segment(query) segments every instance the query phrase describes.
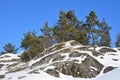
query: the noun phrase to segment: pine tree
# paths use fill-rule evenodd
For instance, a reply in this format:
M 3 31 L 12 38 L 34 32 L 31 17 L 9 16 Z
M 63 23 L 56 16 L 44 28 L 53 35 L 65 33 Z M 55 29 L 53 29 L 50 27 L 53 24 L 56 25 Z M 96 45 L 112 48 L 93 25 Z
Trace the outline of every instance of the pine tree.
M 65 40 L 66 34 L 69 28 L 69 25 L 68 27 L 66 23 L 67 23 L 66 13 L 63 11 L 61 11 L 60 14 L 59 19 L 57 23 L 57 26 L 59 30 L 59 35 L 57 36 L 59 36 L 61 40 L 60 41 L 64 42 Z
M 28 31 L 30 32 L 26 32 L 24 35 L 24 39 L 22 39 L 21 43 L 21 47 L 25 49 L 25 50 L 29 50 L 31 46 L 33 43 L 33 41 L 36 36 L 36 35 L 35 31 L 32 32 Z
M 16 54 L 18 49 L 19 48 L 15 48 L 15 45 L 12 45 L 12 43 L 9 43 L 5 44 L 4 48 L 3 46 L 4 52 L 3 50 L 2 54 L 5 53 L 11 53 Z
M 101 24 L 101 31 L 100 35 L 101 37 L 99 46 L 110 46 L 111 40 L 109 30 L 110 32 L 111 27 L 109 27 L 105 20 L 104 18 Z
M 74 11 L 70 10 L 66 13 L 67 20 L 67 24 L 66 22 L 67 26 L 69 26 L 69 29 L 67 33 L 67 38 L 66 36 L 67 39 L 65 40 L 75 40 L 80 42 L 80 38 L 79 40 L 80 35 L 80 31 L 78 27 L 80 27 L 81 23 L 77 18 L 74 13 Z
M 83 31 L 82 27 L 81 29 L 82 24 L 77 18 L 74 13 L 74 11 L 70 10 L 67 12 L 61 11 L 60 14 L 59 19 L 56 26 L 53 28 L 53 34 L 59 43 L 60 42 L 71 40 L 75 40 L 83 44 L 87 44 L 88 43 L 87 39 L 87 35 L 86 35 L 85 31 Z M 81 39 L 85 38 L 84 39 L 84 40 Z M 86 43 L 85 41 L 86 39 Z
M 45 39 L 44 45 L 46 45 L 43 47 L 47 48 L 52 45 L 52 29 L 48 26 L 48 22 L 46 22 L 43 28 L 40 29 L 43 34 L 43 35 Z
M 88 27 L 87 28 L 88 33 L 87 31 L 88 35 L 88 36 L 90 40 L 89 41 L 90 43 L 88 44 L 91 44 L 93 46 L 98 45 L 99 31 L 100 33 L 99 26 L 99 22 L 97 18 L 97 16 L 94 11 L 91 11 L 87 17 L 86 15 L 86 23 Z
M 120 47 L 120 33 L 118 33 L 117 39 L 115 43 L 116 48 L 117 47 Z
M 43 51 L 44 47 L 43 44 L 44 46 L 44 40 L 45 42 L 44 37 L 37 37 L 34 31 L 32 32 L 28 32 L 25 34 L 24 35 L 24 39 L 22 39 L 21 46 L 21 47 L 25 49 L 25 52 L 21 55 L 21 59 L 24 61 L 27 61 L 33 59 L 35 56 Z M 23 58 L 28 57 L 25 59 Z

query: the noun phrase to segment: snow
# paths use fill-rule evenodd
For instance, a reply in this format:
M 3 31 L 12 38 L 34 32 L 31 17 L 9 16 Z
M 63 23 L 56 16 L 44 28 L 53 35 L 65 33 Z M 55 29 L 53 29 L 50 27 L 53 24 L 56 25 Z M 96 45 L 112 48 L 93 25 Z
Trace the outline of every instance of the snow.
M 96 67 L 90 66 L 91 69 L 98 71 L 98 69 L 94 68 Z
M 54 69 L 56 67 L 54 66 L 49 66 L 43 70 L 45 71 L 49 69 Z
M 106 66 L 113 66 L 117 67 L 120 66 L 120 53 L 118 52 L 114 53 L 112 52 L 108 52 L 110 53 L 106 53 L 105 55 L 97 57 L 96 59 L 101 63 Z M 118 61 L 113 60 L 116 59 Z M 114 54 L 116 55 L 111 55 Z M 104 58 L 101 58 L 102 57 Z
M 97 78 L 94 80 L 120 80 L 120 74 L 119 76 L 120 72 L 120 68 L 118 68 L 116 69 L 111 71 L 105 74 L 104 75 Z
M 6 60 L 19 59 L 18 55 L 17 54 L 7 53 L 0 56 L 0 61 Z

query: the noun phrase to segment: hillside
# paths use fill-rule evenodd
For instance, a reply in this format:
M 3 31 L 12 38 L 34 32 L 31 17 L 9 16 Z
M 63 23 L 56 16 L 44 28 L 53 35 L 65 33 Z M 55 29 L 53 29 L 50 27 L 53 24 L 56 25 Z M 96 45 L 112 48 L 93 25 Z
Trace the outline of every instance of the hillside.
M 92 80 L 97 78 L 95 77 L 99 77 L 120 66 L 120 50 L 116 48 L 104 47 L 96 47 L 95 52 L 93 47 L 85 45 L 83 45 L 77 42 L 77 41 L 72 40 L 70 41 L 61 43 L 53 45 L 54 46 L 50 47 L 43 52 L 37 55 L 34 59 L 29 62 L 25 63 L 21 62 L 19 57 L 17 55 L 8 53 L 1 56 L 0 57 L 0 76 L 1 80 Z
M 119 80 L 120 78 L 119 73 L 120 75 L 120 68 L 118 68 L 116 69 L 111 71 L 106 74 L 99 77 L 94 80 Z

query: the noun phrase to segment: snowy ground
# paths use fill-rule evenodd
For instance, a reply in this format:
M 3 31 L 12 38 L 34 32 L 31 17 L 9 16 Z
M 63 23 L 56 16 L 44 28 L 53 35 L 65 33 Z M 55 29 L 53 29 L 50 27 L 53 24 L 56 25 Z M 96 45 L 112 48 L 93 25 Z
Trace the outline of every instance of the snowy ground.
M 116 69 L 111 71 L 95 79 L 96 80 L 120 80 L 120 68 L 118 68 Z

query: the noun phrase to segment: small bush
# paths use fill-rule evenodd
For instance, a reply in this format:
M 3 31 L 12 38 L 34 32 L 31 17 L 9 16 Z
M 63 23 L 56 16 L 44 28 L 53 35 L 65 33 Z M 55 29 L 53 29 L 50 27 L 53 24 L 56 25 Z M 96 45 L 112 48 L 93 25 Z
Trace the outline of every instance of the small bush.
M 66 44 L 65 43 L 61 43 L 57 45 L 56 46 L 56 50 L 58 50 L 62 48 L 64 48 L 62 47 Z
M 25 62 L 29 61 L 30 59 L 30 55 L 28 51 L 24 51 L 22 55 L 20 55 L 21 60 Z

